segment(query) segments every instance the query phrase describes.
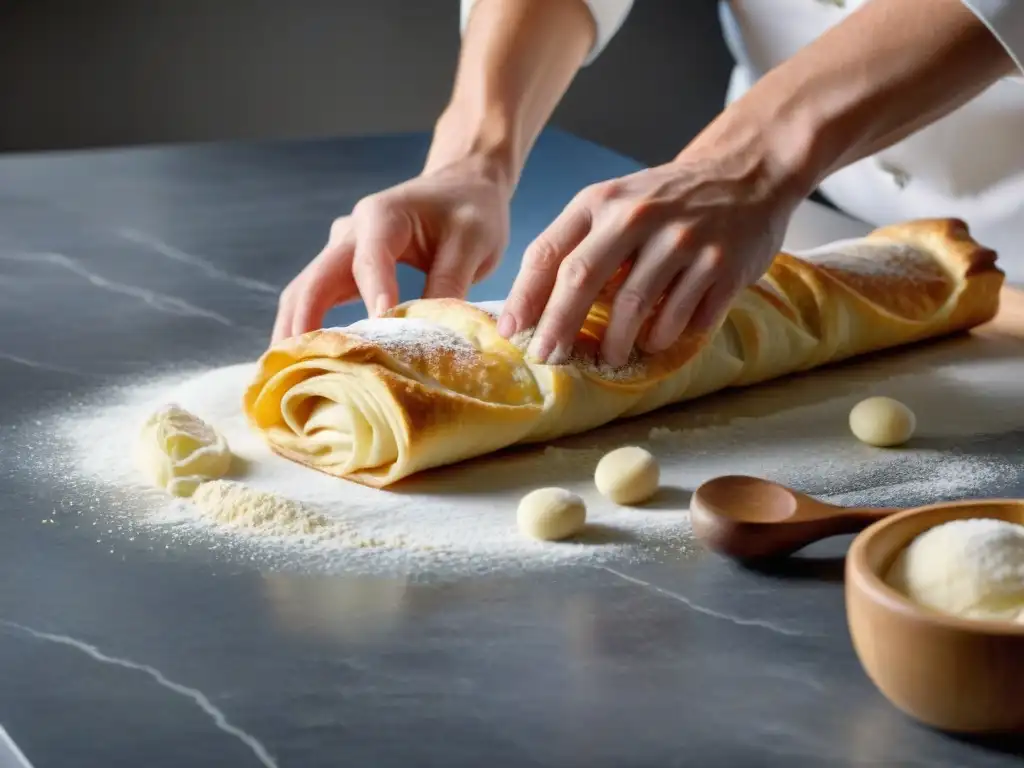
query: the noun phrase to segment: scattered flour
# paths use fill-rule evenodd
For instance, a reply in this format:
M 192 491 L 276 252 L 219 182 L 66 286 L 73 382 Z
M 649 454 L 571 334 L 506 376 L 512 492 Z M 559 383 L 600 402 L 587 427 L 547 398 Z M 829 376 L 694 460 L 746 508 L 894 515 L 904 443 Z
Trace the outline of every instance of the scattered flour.
M 389 490 L 371 489 L 309 470 L 272 454 L 244 421 L 239 399 L 254 370 L 248 364 L 130 384 L 103 391 L 97 400 L 58 410 L 22 432 L 29 445 L 33 429 L 59 443 L 28 456 L 41 482 L 61 486 L 73 511 L 93 517 L 98 530 L 109 531 L 108 540 L 139 538 L 150 545 L 254 561 L 262 568 L 355 572 L 462 575 L 496 570 L 544 568 L 568 564 L 671 558 L 697 553 L 685 514 L 692 488 L 721 474 L 751 474 L 773 479 L 839 503 L 905 506 L 973 496 L 999 495 L 1020 480 L 1020 460 L 1006 434 L 1024 428 L 1024 357 L 1021 343 L 996 339 L 960 339 L 702 400 L 558 442 L 556 446 L 518 449 L 413 477 Z M 237 457 L 225 481 L 203 487 L 198 506 L 146 488 L 131 456 L 138 425 L 158 406 L 174 401 L 218 428 Z M 647 508 L 619 508 L 601 496 L 593 485 L 593 470 L 604 452 L 624 444 L 645 446 L 660 460 L 663 488 Z M 583 497 L 588 509 L 588 530 L 578 539 L 556 543 L 530 541 L 516 532 L 516 506 L 527 491 L 553 484 Z M 848 413 L 853 404 L 872 394 L 886 394 L 909 404 L 918 415 L 919 432 L 904 449 L 886 450 L 863 445 L 849 434 Z
M 218 480 L 202 484 L 193 495 L 192 502 L 201 516 L 215 525 L 221 525 L 276 537 L 323 533 L 328 535 L 334 527 L 344 530 L 341 526 L 333 525 L 327 516 L 302 504 L 275 494 L 256 490 L 237 482 Z
M 160 546 L 211 549 L 273 567 L 355 572 L 458 573 L 550 567 L 566 563 L 645 558 L 692 551 L 685 498 L 645 510 L 623 510 L 602 502 L 587 482 L 600 453 L 556 448 L 540 448 L 472 462 L 413 479 L 392 490 L 372 489 L 310 470 L 273 454 L 246 423 L 240 407 L 240 395 L 253 376 L 253 366 L 248 364 L 185 375 L 180 375 L 106 391 L 103 403 L 86 403 L 38 425 L 62 437 L 67 449 L 36 464 L 49 481 L 70 463 L 73 496 L 93 499 L 100 528 L 112 536 L 147 537 Z M 201 485 L 192 501 L 172 499 L 145 487 L 130 455 L 137 426 L 156 406 L 173 401 L 217 427 L 232 447 L 236 462 L 224 480 Z M 520 497 L 543 482 L 576 477 L 572 487 L 594 497 L 592 523 L 580 538 L 555 544 L 528 540 L 516 531 L 516 510 Z

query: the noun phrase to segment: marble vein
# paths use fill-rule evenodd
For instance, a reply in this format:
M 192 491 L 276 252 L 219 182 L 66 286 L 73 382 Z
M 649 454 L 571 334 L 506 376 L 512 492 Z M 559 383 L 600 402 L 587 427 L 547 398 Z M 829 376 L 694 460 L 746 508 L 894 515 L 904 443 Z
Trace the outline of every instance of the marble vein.
M 116 294 L 128 296 L 139 300 L 159 311 L 180 316 L 204 318 L 228 327 L 235 327 L 235 323 L 223 315 L 191 304 L 182 299 L 105 278 L 89 271 L 75 260 L 62 254 L 54 253 L 41 253 L 19 254 L 0 253 L 0 259 L 30 263 L 43 261 L 71 272 L 96 287 Z
M 13 757 L 18 762 L 18 766 L 10 766 L 10 768 L 32 768 L 32 765 L 24 754 L 4 728 L 0 725 L 0 741 L 9 756 Z
M 263 745 L 252 735 L 229 722 L 225 714 L 208 699 L 201 691 L 170 680 L 158 670 L 150 666 L 107 655 L 94 646 L 67 636 L 43 632 L 15 622 L 0 620 L 1 624 L 38 640 L 57 644 L 73 648 L 102 663 L 142 672 L 154 680 L 158 685 L 193 701 L 201 711 L 208 715 L 216 727 L 223 732 L 235 738 L 248 747 L 265 768 L 279 768 L 278 763 Z
M 652 591 L 665 597 L 681 603 L 696 612 L 741 626 L 759 627 L 785 636 L 796 637 L 805 636 L 805 633 L 759 619 L 747 619 L 720 612 L 700 605 L 682 595 L 638 578 L 623 573 L 606 566 L 600 566 L 601 569 L 623 580 Z
M 0 360 L 4 360 L 13 363 L 34 369 L 91 378 L 98 375 L 87 372 L 52 364 L 32 360 L 8 353 L 0 351 Z
M 231 273 L 221 269 L 203 258 L 181 250 L 146 233 L 132 229 L 121 229 L 116 233 L 121 237 L 169 259 L 191 266 L 209 277 L 231 283 L 263 295 L 268 295 L 275 300 L 281 288 L 262 281 Z

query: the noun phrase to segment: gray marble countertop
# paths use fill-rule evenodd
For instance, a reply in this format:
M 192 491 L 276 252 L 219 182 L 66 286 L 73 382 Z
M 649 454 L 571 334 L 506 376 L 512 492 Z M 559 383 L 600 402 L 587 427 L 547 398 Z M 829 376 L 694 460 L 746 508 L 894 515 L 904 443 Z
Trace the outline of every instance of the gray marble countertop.
M 261 569 L 183 547 L 156 549 L 123 541 L 113 551 L 83 527 L 39 522 L 103 503 L 104 494 L 69 489 L 51 460 L 51 482 L 30 471 L 54 451 L 53 437 L 34 427 L 36 413 L 79 400 L 115 380 L 151 370 L 249 360 L 263 350 L 279 289 L 321 245 L 329 222 L 364 194 L 413 174 L 425 154 L 426 136 L 399 136 L 343 141 L 167 148 L 0 158 L 0 701 L 0 722 L 36 768 L 259 766 L 702 766 L 1004 766 L 1020 764 L 1020 742 L 968 741 L 923 729 L 894 710 L 870 684 L 854 656 L 845 624 L 841 579 L 844 539 L 822 544 L 780 570 L 755 574 L 707 553 L 609 570 L 584 567 L 436 584 L 356 577 L 277 574 L 295 600 L 324 606 L 323 612 L 290 612 L 269 604 Z M 562 133 L 542 136 L 515 202 L 512 253 L 518 252 L 583 184 L 636 169 L 631 161 Z M 516 269 L 513 258 L 473 294 L 480 299 L 502 297 Z M 1019 454 L 1020 436 L 1006 435 L 991 440 L 991 452 Z M 404 273 L 403 286 L 410 296 L 423 284 L 419 275 Z M 337 309 L 331 322 L 353 321 L 360 309 Z M 990 494 L 1024 493 L 1011 482 Z

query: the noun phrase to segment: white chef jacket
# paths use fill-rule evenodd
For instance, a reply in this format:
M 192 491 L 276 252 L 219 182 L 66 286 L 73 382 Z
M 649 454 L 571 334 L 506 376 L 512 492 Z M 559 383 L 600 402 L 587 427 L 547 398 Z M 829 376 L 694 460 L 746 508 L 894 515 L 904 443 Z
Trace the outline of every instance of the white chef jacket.
M 917 218 L 952 216 L 967 220 L 976 239 L 999 252 L 999 261 L 1011 281 L 1024 283 L 1024 77 L 1003 78 L 961 108 L 880 153 L 838 171 L 823 181 L 819 188 L 835 205 L 850 215 L 877 226 Z M 731 0 L 719 3 L 726 42 L 736 61 L 725 103 L 730 103 L 743 94 L 755 81 L 869 0 Z M 1024 0 L 961 0 L 992 31 L 1024 73 Z M 594 61 L 625 21 L 634 0 L 585 0 L 594 18 L 598 35 L 586 62 Z M 476 0 L 461 0 L 463 29 Z

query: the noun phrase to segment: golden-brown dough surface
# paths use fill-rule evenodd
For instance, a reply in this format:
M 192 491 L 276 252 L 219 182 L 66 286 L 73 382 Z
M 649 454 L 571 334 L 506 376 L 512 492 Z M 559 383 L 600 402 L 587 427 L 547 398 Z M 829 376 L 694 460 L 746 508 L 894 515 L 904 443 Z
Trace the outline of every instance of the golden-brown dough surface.
M 567 365 L 548 366 L 525 359 L 526 337 L 505 341 L 496 331 L 497 310 L 456 300 L 419 300 L 400 305 L 383 318 L 313 332 L 278 343 L 261 357 L 255 380 L 244 395 L 244 409 L 251 424 L 278 453 L 296 462 L 371 486 L 382 487 L 420 471 L 481 455 L 518 443 L 546 441 L 730 387 L 745 386 L 863 354 L 965 330 L 988 321 L 996 314 L 1003 277 L 992 252 L 974 241 L 962 221 L 937 218 L 884 227 L 863 238 L 837 242 L 799 254 L 779 253 L 763 280 L 738 295 L 720 327 L 706 338 L 684 335 L 672 348 L 653 356 L 636 353 L 622 369 L 608 370 L 594 358 L 609 317 L 608 304 L 595 303 L 578 340 L 576 357 Z

